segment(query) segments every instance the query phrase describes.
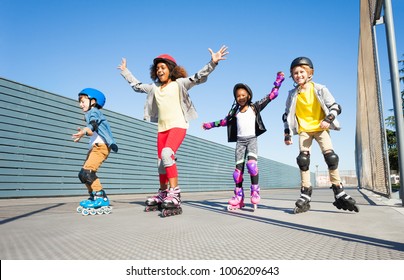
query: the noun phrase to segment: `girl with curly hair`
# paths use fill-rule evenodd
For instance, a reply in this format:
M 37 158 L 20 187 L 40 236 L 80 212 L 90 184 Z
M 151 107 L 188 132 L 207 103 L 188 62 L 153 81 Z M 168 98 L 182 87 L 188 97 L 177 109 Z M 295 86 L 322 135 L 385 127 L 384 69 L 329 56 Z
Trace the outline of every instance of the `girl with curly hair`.
M 125 57 L 117 68 L 121 70 L 121 74 L 130 85 L 134 91 L 147 94 L 144 110 L 144 119 L 158 124 L 157 144 L 158 162 L 158 167 L 160 186 L 157 194 L 147 199 L 145 211 L 160 209 L 163 216 L 182 214 L 180 194 L 180 188 L 178 185 L 178 174 L 175 155 L 179 147 L 185 138 L 186 132 L 189 127 L 189 121 L 198 117 L 194 106 L 188 94 L 188 90 L 194 86 L 206 82 L 208 75 L 217 67 L 219 60 L 225 60 L 228 53 L 226 46 L 222 46 L 219 51 L 215 53 L 209 48 L 211 56 L 211 61 L 195 74 L 188 77 L 186 70 L 177 64 L 176 60 L 171 56 L 167 54 L 160 55 L 154 59 L 150 69 L 150 76 L 153 81 L 151 84 L 145 84 L 136 79 L 128 69 Z

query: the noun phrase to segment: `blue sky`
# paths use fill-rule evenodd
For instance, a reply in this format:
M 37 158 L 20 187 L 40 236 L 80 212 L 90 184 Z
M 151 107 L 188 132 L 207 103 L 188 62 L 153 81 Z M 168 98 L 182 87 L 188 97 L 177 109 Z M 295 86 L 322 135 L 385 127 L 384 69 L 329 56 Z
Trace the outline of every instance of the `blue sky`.
M 200 117 L 192 122 L 188 134 L 235 147 L 227 142 L 225 127 L 206 131 L 201 130 L 201 122 L 218 120 L 226 115 L 233 101 L 232 89 L 235 83 L 242 82 L 248 84 L 254 92 L 254 101 L 261 98 L 271 90 L 277 71 L 281 70 L 287 73 L 291 62 L 296 56 L 309 56 L 315 65 L 314 81 L 327 86 L 343 109 L 339 119 L 344 129 L 332 133 L 334 148 L 340 159 L 340 170 L 351 170 L 355 169 L 354 152 L 356 107 L 357 63 L 359 31 L 359 0 L 326 1 L 322 0 L 252 0 L 248 1 L 216 0 L 197 1 L 129 0 L 58 0 L 0 0 L 0 76 L 11 80 L 75 99 L 78 91 L 86 87 L 96 87 L 107 95 L 106 109 L 142 119 L 145 95 L 135 93 L 119 74 L 117 68 L 122 57 L 127 57 L 128 67 L 140 81 L 150 83 L 149 67 L 154 57 L 163 53 L 169 53 L 192 75 L 210 60 L 209 47 L 216 51 L 223 45 L 229 46 L 228 60 L 221 62 L 206 83 L 189 90 Z M 297 136 L 293 137 L 294 145 L 286 147 L 283 142 L 283 125 L 281 119 L 288 90 L 292 88 L 293 83 L 288 74 L 278 97 L 261 113 L 268 131 L 259 138 L 259 154 L 270 159 L 295 166 L 298 153 Z M 385 116 L 394 114 L 386 110 L 392 109 L 391 92 L 384 24 L 377 27 Z M 392 0 L 398 58 L 403 60 L 404 48 L 404 0 Z M 311 171 L 315 172 L 315 165 L 319 164 L 319 171 L 327 169 L 317 143 L 313 143 Z

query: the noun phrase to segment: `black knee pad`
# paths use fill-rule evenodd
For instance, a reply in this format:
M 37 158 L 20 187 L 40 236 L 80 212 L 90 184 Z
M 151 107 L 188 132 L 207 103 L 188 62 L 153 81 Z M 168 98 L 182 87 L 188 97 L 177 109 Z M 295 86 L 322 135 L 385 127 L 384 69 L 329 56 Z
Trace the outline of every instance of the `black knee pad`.
M 336 170 L 338 168 L 339 158 L 337 154 L 336 155 L 332 149 L 331 152 L 327 153 L 324 154 L 324 158 L 326 163 L 328 166 L 329 170 Z
M 309 170 L 310 160 L 310 156 L 309 152 L 300 152 L 300 153 L 296 159 L 297 161 L 298 167 L 299 165 L 300 170 L 305 171 Z
M 78 176 L 81 182 L 87 185 L 91 186 L 94 181 L 99 177 L 96 176 L 96 172 L 95 172 L 91 170 L 82 168 L 79 173 Z

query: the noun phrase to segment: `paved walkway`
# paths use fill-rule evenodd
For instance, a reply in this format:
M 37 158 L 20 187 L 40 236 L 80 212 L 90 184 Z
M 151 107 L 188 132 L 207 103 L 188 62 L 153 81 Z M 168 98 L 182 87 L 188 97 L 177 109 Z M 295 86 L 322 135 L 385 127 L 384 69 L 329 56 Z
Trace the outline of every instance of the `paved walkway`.
M 143 212 L 145 195 L 109 195 L 114 209 L 111 215 L 83 216 L 74 212 L 81 197 L 0 199 L 0 260 L 147 260 L 170 259 L 193 260 L 393 260 L 404 260 L 404 210 L 399 199 L 385 199 L 365 190 L 347 188 L 346 191 L 357 200 L 360 209 L 359 213 L 338 210 L 332 205 L 333 195 L 329 188 L 313 190 L 312 210 L 303 214 L 293 214 L 294 203 L 299 194 L 299 189 L 274 189 L 262 191 L 262 203 L 257 211 L 253 212 L 247 194 L 247 207 L 241 211 L 229 212 L 225 210 L 232 191 L 201 193 L 183 192 L 183 215 L 162 218 L 158 212 Z

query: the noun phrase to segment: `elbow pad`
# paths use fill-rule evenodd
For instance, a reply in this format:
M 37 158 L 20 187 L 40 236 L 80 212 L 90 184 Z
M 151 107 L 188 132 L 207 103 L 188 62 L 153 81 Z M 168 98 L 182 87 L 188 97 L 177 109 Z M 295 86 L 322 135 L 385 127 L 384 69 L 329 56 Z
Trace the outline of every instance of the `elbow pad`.
M 98 125 L 97 121 L 93 120 L 89 122 L 91 123 L 89 124 L 91 124 L 93 128 L 92 131 L 98 131 Z

